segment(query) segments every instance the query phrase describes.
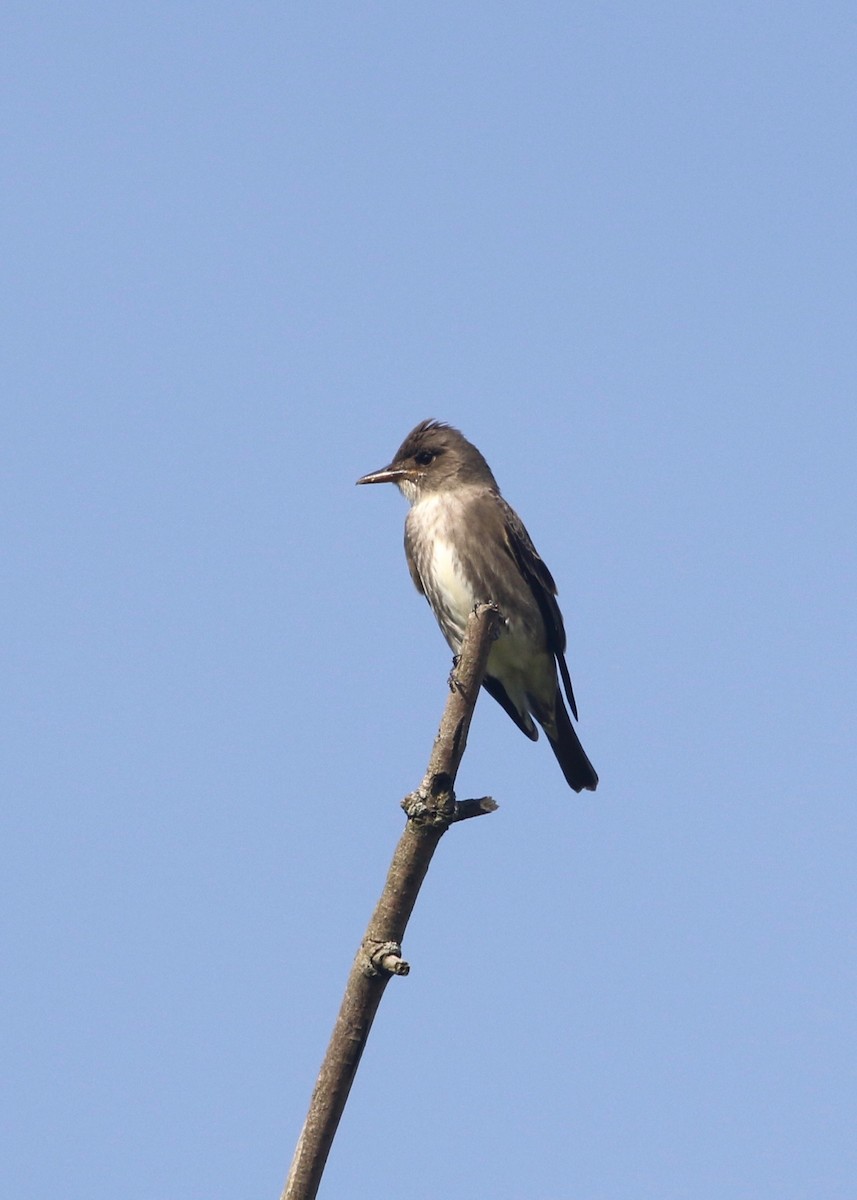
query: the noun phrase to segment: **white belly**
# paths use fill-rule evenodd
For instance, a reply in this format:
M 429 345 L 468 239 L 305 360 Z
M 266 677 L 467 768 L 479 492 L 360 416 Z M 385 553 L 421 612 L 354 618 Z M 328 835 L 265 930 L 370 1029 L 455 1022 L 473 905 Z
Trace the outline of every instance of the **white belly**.
M 463 627 L 475 603 L 475 598 L 460 568 L 459 558 L 451 544 L 438 536 L 433 542 L 432 565 L 433 585 L 447 612 Z
M 469 585 L 452 537 L 462 518 L 461 503 L 456 497 L 429 496 L 415 504 L 409 513 L 408 524 L 423 590 L 451 647 L 457 652 L 470 613 L 477 599 Z

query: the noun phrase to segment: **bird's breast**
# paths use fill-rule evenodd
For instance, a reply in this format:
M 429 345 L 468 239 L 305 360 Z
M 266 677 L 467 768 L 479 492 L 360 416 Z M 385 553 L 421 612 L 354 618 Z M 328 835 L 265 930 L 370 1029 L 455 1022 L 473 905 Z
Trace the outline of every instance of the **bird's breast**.
M 436 536 L 430 546 L 429 573 L 432 579 L 432 587 L 438 594 L 444 607 L 463 624 L 476 601 L 474 593 L 463 570 L 460 558 L 453 543 Z
M 408 542 L 427 598 L 448 641 L 456 650 L 463 634 L 467 619 L 477 600 L 459 546 L 463 532 L 460 520 L 460 507 L 452 497 L 443 496 L 423 499 L 410 510 L 407 524 Z

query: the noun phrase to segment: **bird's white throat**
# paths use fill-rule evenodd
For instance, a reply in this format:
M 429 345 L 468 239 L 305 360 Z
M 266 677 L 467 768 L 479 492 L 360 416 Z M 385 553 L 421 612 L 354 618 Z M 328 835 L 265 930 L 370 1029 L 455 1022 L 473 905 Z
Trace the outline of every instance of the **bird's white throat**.
M 412 481 L 408 479 L 396 480 L 400 491 L 412 506 L 418 501 L 418 490 L 416 484 Z

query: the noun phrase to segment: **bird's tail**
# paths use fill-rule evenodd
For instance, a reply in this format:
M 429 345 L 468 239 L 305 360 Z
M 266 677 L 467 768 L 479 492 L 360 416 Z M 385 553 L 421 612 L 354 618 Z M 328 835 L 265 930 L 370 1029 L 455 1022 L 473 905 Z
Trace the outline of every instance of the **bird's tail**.
M 561 693 L 557 687 L 555 704 L 553 728 L 543 724 L 545 733 L 566 780 L 570 787 L 578 793 L 584 790 L 595 790 L 598 782 L 598 777 L 584 750 L 565 707 Z

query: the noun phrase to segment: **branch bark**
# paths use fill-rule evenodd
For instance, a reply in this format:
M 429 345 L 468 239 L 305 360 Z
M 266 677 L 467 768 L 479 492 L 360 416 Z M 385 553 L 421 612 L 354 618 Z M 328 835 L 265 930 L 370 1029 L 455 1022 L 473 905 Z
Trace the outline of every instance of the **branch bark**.
M 326 1161 L 386 984 L 393 975 L 406 975 L 410 968 L 401 955 L 401 941 L 432 857 L 443 833 L 453 823 L 497 809 L 491 797 L 461 801 L 455 800 L 454 785 L 491 646 L 499 628 L 500 614 L 495 605 L 479 605 L 470 616 L 459 657 L 450 677 L 450 693 L 420 789 L 401 801 L 408 821 L 395 851 L 382 892 L 352 966 L 343 999 L 312 1097 L 281 1200 L 315 1200 Z

